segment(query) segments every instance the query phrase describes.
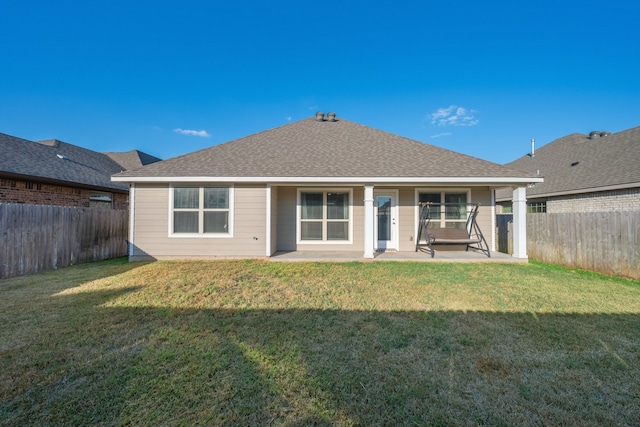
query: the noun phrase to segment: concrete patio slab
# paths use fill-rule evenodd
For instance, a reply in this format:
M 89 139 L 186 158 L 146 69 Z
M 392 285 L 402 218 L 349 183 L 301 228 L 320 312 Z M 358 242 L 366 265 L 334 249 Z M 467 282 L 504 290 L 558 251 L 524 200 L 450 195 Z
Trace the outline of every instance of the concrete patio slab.
M 509 263 L 525 263 L 529 260 L 525 259 L 514 258 L 510 255 L 499 252 L 492 252 L 489 259 L 485 254 L 471 251 L 436 251 L 434 259 L 427 251 L 409 252 L 376 252 L 374 259 L 364 259 L 362 251 L 328 252 L 279 251 L 268 259 L 275 262 L 282 261 L 288 262 L 295 261 L 320 262 L 351 262 L 356 261 L 365 262 L 388 261 L 440 262 L 486 262 Z

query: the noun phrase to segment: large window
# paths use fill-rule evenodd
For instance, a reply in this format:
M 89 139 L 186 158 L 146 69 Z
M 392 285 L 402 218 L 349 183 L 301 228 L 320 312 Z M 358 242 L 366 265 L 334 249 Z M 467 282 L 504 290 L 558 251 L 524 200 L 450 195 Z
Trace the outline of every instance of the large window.
M 232 193 L 230 187 L 214 187 L 174 186 L 172 190 L 172 235 L 191 235 L 230 236 L 232 232 Z
M 343 191 L 301 190 L 299 193 L 299 240 L 311 242 L 325 242 L 350 241 L 350 191 Z
M 462 190 L 430 191 L 424 190 L 418 192 L 418 201 L 424 203 L 430 202 L 434 205 L 429 207 L 431 220 L 429 228 L 449 228 L 464 229 L 466 225 L 467 213 L 468 191 Z

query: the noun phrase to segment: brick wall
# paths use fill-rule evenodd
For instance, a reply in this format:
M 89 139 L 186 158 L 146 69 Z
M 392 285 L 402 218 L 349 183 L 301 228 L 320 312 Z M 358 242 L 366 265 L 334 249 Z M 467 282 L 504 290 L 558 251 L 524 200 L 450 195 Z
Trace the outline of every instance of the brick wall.
M 7 179 L 0 179 L 0 203 L 10 203 L 83 207 L 104 207 L 116 209 L 128 209 L 128 194 L 103 192 L 111 195 L 112 203 L 95 203 L 90 200 L 91 195 L 97 193 L 93 190 L 26 181 Z
M 547 213 L 553 213 L 582 212 L 600 212 L 605 211 L 609 212 L 634 211 L 640 211 L 640 188 L 633 189 L 584 194 L 569 196 L 558 197 L 547 199 Z

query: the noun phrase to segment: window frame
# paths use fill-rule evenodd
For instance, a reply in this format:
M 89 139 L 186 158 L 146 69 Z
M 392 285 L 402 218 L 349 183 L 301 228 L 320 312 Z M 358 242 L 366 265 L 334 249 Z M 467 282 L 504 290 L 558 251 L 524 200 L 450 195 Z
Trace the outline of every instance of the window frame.
M 229 184 L 209 185 L 185 183 L 181 184 L 176 183 L 169 186 L 169 207 L 168 236 L 171 238 L 233 238 L 234 234 L 234 184 Z M 188 232 L 174 232 L 174 216 L 175 212 L 198 212 L 198 233 Z M 204 208 L 204 188 L 228 188 L 228 208 Z M 216 232 L 204 233 L 204 212 L 228 212 L 227 232 Z M 198 208 L 174 208 L 174 200 L 175 188 L 198 188 Z
M 528 214 L 535 214 L 546 213 L 547 211 L 547 201 L 545 200 L 543 201 L 527 201 L 526 206 L 527 215 Z
M 462 193 L 466 194 L 466 199 L 467 209 L 464 219 L 446 219 L 446 206 L 441 205 L 440 218 L 431 220 L 432 223 L 438 223 L 440 227 L 438 228 L 446 228 L 446 223 L 459 223 L 466 225 L 469 213 L 470 206 L 468 205 L 472 203 L 471 196 L 471 188 L 447 187 L 437 187 L 431 188 L 427 187 L 415 188 L 415 195 L 414 224 L 416 224 L 415 233 L 417 235 L 417 226 L 420 213 L 418 204 L 420 199 L 420 193 L 440 193 L 441 203 L 445 203 L 446 194 L 449 194 L 453 193 L 458 194 Z
M 89 207 L 95 208 L 106 209 L 112 209 L 114 205 L 114 198 L 113 193 L 108 192 L 94 191 L 90 191 L 89 196 Z M 38 186 L 41 184 L 37 184 Z
M 335 244 L 340 245 L 353 244 L 353 188 L 325 188 L 297 187 L 296 214 L 296 243 L 302 245 L 330 245 Z M 332 219 L 328 218 L 327 197 L 327 193 L 343 193 L 348 194 L 349 199 L 348 204 L 348 219 Z M 302 219 L 302 193 L 322 193 L 323 197 L 322 208 L 322 219 Z M 322 224 L 322 240 L 302 240 L 302 221 L 307 222 L 318 222 Z M 347 222 L 348 239 L 342 240 L 328 240 L 327 235 L 328 229 L 327 224 L 332 222 L 337 223 Z

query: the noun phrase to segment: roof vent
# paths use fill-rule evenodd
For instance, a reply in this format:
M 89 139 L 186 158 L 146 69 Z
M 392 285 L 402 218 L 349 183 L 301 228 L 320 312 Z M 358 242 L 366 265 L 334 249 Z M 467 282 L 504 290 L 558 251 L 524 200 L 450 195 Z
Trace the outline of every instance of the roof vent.
M 602 131 L 600 135 L 601 137 L 605 137 L 611 135 L 611 132 L 609 131 Z
M 318 113 L 317 111 L 315 118 L 316 116 L 316 121 L 323 121 L 324 119 L 324 113 L 319 111 Z
M 600 137 L 601 136 L 601 132 L 599 131 L 591 131 L 589 135 L 589 139 L 595 139 Z
M 68 160 L 69 158 L 66 156 L 61 154 L 57 154 L 57 157 L 64 160 Z
M 333 112 L 329 112 L 327 115 L 327 120 L 331 122 L 335 122 L 336 120 L 336 114 Z

